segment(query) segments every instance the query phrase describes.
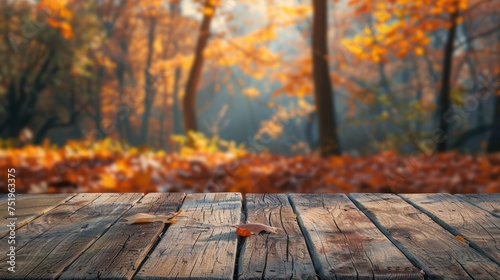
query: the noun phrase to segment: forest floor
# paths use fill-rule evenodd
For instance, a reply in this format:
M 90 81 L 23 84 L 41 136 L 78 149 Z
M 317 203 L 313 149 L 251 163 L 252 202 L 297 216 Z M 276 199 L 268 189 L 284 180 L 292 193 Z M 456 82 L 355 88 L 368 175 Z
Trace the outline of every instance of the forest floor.
M 465 193 L 500 193 L 500 153 L 488 155 L 463 155 L 453 152 L 416 157 L 411 157 L 391 152 L 386 152 L 367 157 L 335 156 L 323 159 L 315 156 L 297 156 L 289 157 L 263 153 L 256 155 L 236 150 L 231 152 L 211 151 L 192 151 L 172 154 L 148 149 L 128 148 L 108 143 L 99 143 L 88 146 L 71 143 L 63 147 L 29 146 L 21 148 L 0 148 L 0 170 L 15 169 L 16 192 L 21 193 L 98 192 L 203 192 L 281 193 L 286 192 L 311 193 L 393 192 L 397 193 L 432 192 Z M 0 190 L 7 190 L 7 171 L 0 174 Z

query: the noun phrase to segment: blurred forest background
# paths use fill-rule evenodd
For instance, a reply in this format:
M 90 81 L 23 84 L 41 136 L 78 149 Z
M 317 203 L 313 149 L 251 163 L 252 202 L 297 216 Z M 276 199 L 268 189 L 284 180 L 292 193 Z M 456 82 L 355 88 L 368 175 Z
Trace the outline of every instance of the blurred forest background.
M 495 0 L 122 0 L 49 0 L 31 1 L 1 0 L 0 13 L 0 129 L 0 166 L 20 168 L 19 191 L 32 192 L 91 191 L 322 191 L 407 191 L 500 192 L 500 3 Z

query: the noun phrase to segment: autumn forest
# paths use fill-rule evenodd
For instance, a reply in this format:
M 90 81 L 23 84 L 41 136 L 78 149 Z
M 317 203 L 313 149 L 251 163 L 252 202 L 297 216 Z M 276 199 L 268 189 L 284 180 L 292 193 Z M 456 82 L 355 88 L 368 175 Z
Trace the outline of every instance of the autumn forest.
M 17 168 L 17 192 L 213 192 L 217 191 L 258 192 L 448 192 L 454 193 L 500 192 L 500 3 L 496 0 L 117 0 L 0 0 L 0 169 Z M 7 174 L 0 174 L 0 192 L 6 192 Z

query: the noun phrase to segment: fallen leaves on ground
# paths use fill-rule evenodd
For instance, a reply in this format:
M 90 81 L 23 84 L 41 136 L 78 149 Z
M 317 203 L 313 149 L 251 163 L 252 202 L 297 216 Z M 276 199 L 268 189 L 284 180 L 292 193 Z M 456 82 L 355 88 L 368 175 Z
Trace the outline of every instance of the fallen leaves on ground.
M 272 227 L 264 224 L 258 223 L 247 223 L 233 226 L 237 228 L 237 232 L 239 236 L 249 236 L 248 231 L 252 234 L 258 234 L 262 232 L 263 232 L 275 234 L 279 233 L 277 232 L 279 228 L 275 227 Z M 244 235 L 240 235 L 240 233 L 242 234 Z
M 27 146 L 23 148 L 0 149 L 0 170 L 16 167 L 16 191 L 20 193 L 99 192 L 222 192 L 263 193 L 331 193 L 376 192 L 416 193 L 431 192 L 466 193 L 500 193 L 500 153 L 487 155 L 464 155 L 454 152 L 416 157 L 410 157 L 391 152 L 386 152 L 367 157 L 335 156 L 324 159 L 310 155 L 289 157 L 264 153 L 259 154 L 218 152 L 193 152 L 187 155 L 135 148 L 126 148 L 103 142 L 85 144 L 72 142 L 61 148 L 53 148 L 46 146 Z M 7 190 L 7 173 L 0 173 L 0 190 Z
M 166 216 L 168 215 L 157 215 L 145 213 L 140 213 L 124 218 L 125 222 L 125 223 L 130 224 L 151 223 L 157 222 L 161 222 L 167 224 L 173 224 L 177 222 L 173 219 L 178 216 L 183 212 L 181 211 L 170 214 L 170 215 Z

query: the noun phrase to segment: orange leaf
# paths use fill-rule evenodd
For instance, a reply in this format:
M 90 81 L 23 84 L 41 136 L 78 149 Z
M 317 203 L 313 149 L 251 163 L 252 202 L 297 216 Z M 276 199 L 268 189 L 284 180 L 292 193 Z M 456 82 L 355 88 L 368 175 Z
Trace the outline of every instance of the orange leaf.
M 244 229 L 248 230 L 253 234 L 258 234 L 263 231 L 269 233 L 277 234 L 277 232 L 278 228 L 269 226 L 264 224 L 258 223 L 248 223 L 244 224 L 241 224 L 236 226 L 237 229 Z
M 243 237 L 248 237 L 252 235 L 251 231 L 245 228 L 237 228 L 236 232 L 238 236 Z
M 455 236 L 456 239 L 464 243 L 466 243 L 465 239 L 462 237 L 462 236 L 459 235 Z

